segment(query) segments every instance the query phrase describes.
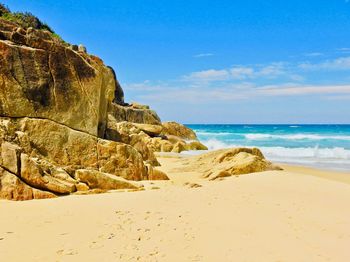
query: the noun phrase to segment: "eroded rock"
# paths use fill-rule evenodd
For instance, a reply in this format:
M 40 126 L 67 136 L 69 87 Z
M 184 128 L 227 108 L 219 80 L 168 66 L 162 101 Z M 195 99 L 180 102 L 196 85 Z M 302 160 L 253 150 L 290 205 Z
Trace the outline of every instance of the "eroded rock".
M 124 179 L 110 174 L 93 170 L 79 169 L 81 170 L 77 170 L 75 174 L 75 178 L 79 181 L 86 183 L 91 189 L 104 189 L 108 190 L 119 189 L 138 189 L 142 188 L 142 185 Z
M 266 160 L 260 150 L 256 148 L 232 148 L 230 149 L 225 149 L 213 151 L 197 156 L 196 156 L 183 160 L 185 165 L 177 170 L 182 171 L 188 171 L 195 170 L 203 174 L 203 177 L 211 180 L 236 175 L 241 175 L 251 173 L 273 170 L 281 170 L 281 168 Z
M 23 182 L 15 175 L 7 171 L 0 167 L 0 199 L 15 200 L 30 200 L 34 199 L 53 198 L 57 196 L 50 192 L 40 190 L 33 188 L 29 186 Z
M 100 128 L 106 125 L 108 104 L 113 101 L 116 84 L 112 71 L 104 65 L 101 60 L 92 58 L 84 52 L 76 52 L 53 36 L 50 32 L 29 28 L 25 30 L 15 24 L 0 18 L 0 33 L 3 39 L 0 38 L 0 69 L 1 81 L 0 104 L 0 115 L 10 117 L 32 117 L 49 119 L 81 131 L 94 135 L 104 135 L 104 130 Z
M 181 124 L 174 122 L 164 122 L 162 123 L 163 129 L 163 134 L 166 135 L 171 135 L 179 137 L 183 139 L 190 140 L 195 140 L 198 138 L 197 137 L 194 131 L 187 127 Z

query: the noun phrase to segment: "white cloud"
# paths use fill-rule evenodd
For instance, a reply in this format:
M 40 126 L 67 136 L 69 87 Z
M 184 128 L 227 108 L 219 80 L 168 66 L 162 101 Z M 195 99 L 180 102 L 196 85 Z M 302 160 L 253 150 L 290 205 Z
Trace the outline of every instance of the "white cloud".
M 229 72 L 226 70 L 221 70 L 209 69 L 211 70 L 206 70 L 202 71 L 194 72 L 184 77 L 185 80 L 194 81 L 205 81 L 203 82 L 210 81 L 222 81 L 228 79 L 229 75 Z
M 237 79 L 241 80 L 249 78 L 251 79 L 256 78 L 262 77 L 265 78 L 274 78 L 281 75 L 286 75 L 287 73 L 285 70 L 283 63 L 271 63 L 273 64 L 263 66 L 259 65 L 252 67 L 245 67 L 241 66 L 234 67 L 230 69 L 231 75 L 233 79 Z
M 350 95 L 350 85 L 302 85 L 295 83 L 286 83 L 278 85 L 258 85 L 251 83 L 234 84 L 229 82 L 223 82 L 214 88 L 204 85 L 194 86 L 196 85 L 187 85 L 182 82 L 183 85 L 174 83 L 172 86 L 168 86 L 160 91 L 156 88 L 150 88 L 147 93 L 140 94 L 137 98 L 138 102 L 154 103 L 166 101 L 169 103 L 180 103 L 197 104 L 215 101 L 220 102 L 259 98 L 260 97 L 279 97 L 294 96 L 317 95 L 327 98 L 344 96 L 349 97 Z
M 307 62 L 299 64 L 299 68 L 303 69 L 304 70 L 349 70 L 350 68 L 350 57 L 342 57 L 332 60 L 328 60 L 323 62 L 317 63 L 313 63 Z
M 263 67 L 256 73 L 258 77 L 259 76 L 263 76 L 271 78 L 281 75 L 286 74 L 284 67 L 282 63 L 273 63 L 273 64 Z
M 331 85 L 323 86 L 311 85 L 309 86 L 300 86 L 280 87 L 276 86 L 264 87 L 258 88 L 258 93 L 265 95 L 272 96 L 281 96 L 302 95 L 307 95 L 311 94 L 315 95 L 334 94 L 350 94 L 350 85 Z
M 315 57 L 322 56 L 325 54 L 318 52 L 310 52 L 312 53 L 307 53 L 303 55 L 309 57 Z
M 303 80 L 303 77 L 293 72 L 290 72 L 290 68 L 286 67 L 286 63 L 278 62 L 280 63 L 272 63 L 265 65 L 259 65 L 243 66 L 237 65 L 230 68 L 222 69 L 212 69 L 190 73 L 190 74 L 183 76 L 183 79 L 196 82 L 200 81 L 205 82 L 210 82 L 230 80 L 236 80 L 259 79 L 257 78 L 266 79 L 274 79 L 278 77 L 283 77 L 291 79 L 295 81 L 299 81 Z
M 198 54 L 193 56 L 194 58 L 198 58 L 207 57 L 214 56 L 214 54 L 212 53 L 200 53 L 202 54 Z
M 254 69 L 249 67 L 235 67 L 231 69 L 230 68 L 231 77 L 232 75 L 233 79 L 239 79 L 241 80 L 255 76 L 254 75 Z

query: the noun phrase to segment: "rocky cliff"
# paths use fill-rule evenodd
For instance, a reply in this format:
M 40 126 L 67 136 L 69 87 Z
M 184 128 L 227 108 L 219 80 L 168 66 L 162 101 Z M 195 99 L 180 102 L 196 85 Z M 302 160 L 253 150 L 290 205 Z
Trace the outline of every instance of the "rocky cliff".
M 178 153 L 188 150 L 208 150 L 198 140 L 195 133 L 190 129 L 175 122 L 162 123 L 157 113 L 147 106 L 135 103 L 129 104 L 124 101 L 124 93 L 112 68 L 105 65 L 98 57 L 88 54 L 84 46 L 71 45 L 63 41 L 46 25 L 29 13 L 12 13 L 0 3 L 0 198 L 12 200 L 25 200 L 56 197 L 62 195 L 100 192 L 117 189 L 142 190 L 141 180 L 167 180 L 168 176 L 156 168 L 159 164 L 154 152 L 169 152 Z M 206 178 L 215 179 L 227 176 L 267 170 L 275 168 L 267 161 L 257 149 L 235 149 L 227 151 L 219 151 L 188 160 L 184 165 L 204 172 Z
M 135 181 L 150 179 L 166 179 L 168 178 L 154 167 L 159 164 L 154 154 L 155 151 L 178 152 L 186 150 L 206 149 L 197 139 L 192 131 L 177 123 L 161 123 L 159 116 L 147 106 L 125 103 L 123 91 L 112 68 L 105 65 L 98 57 L 88 54 L 83 46 L 70 45 L 58 38 L 50 29 L 35 18 L 27 15 L 25 20 L 8 19 L 15 17 L 7 9 L 0 5 L 0 191 L 0 198 L 16 200 L 25 200 L 41 198 L 49 198 L 83 191 L 90 192 L 114 189 L 141 189 L 143 185 Z

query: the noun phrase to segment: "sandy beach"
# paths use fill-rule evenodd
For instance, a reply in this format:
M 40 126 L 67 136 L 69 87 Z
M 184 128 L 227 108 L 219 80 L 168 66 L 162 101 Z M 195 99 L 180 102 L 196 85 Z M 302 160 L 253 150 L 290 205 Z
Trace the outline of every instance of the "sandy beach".
M 304 167 L 284 166 L 285 171 L 273 171 L 229 177 L 219 181 L 203 180 L 197 172 L 180 173 L 176 171 L 182 160 L 177 157 L 159 157 L 163 169 L 170 176 L 170 181 L 156 182 L 144 181 L 146 190 L 137 192 L 114 192 L 94 195 L 70 196 L 46 200 L 37 200 L 21 202 L 0 201 L 0 247 L 1 261 L 207 261 L 350 261 L 350 255 L 350 211 L 349 207 L 350 191 L 350 174 L 322 171 Z
M 202 1 L 102 1 L 0 0 L 0 262 L 64 262 L 68 261 L 105 262 L 116 261 L 169 262 L 350 262 L 350 15 L 350 1 Z

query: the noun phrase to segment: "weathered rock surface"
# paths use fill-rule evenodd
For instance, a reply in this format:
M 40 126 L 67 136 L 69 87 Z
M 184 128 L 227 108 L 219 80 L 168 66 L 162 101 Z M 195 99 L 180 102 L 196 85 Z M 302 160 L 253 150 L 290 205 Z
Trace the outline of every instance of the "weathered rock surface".
M 176 135 L 182 134 L 182 137 L 192 138 L 196 137 L 188 129 L 188 128 L 182 125 L 172 122 L 171 126 L 175 126 L 177 128 L 170 129 L 168 125 L 165 126 L 161 125 L 141 124 L 128 122 L 125 121 L 119 122 L 111 115 L 109 115 L 106 133 L 106 138 L 111 140 L 118 141 L 135 146 L 135 141 L 139 142 L 142 141 L 142 145 L 146 145 L 146 147 L 142 146 L 137 148 L 146 161 L 157 163 L 153 160 L 155 159 L 154 154 L 148 152 L 170 152 L 181 153 L 182 151 L 195 150 L 207 150 L 208 148 L 197 140 L 193 141 L 182 138 Z M 171 130 L 170 135 L 168 132 L 163 130 Z
M 148 179 L 151 180 L 169 180 L 169 177 L 163 172 L 151 166 L 148 166 Z
M 0 199 L 17 200 L 30 200 L 34 199 L 53 198 L 57 196 L 47 191 L 42 191 L 29 186 L 23 182 L 15 175 L 11 173 L 0 167 Z
M 160 125 L 161 123 L 159 116 L 157 115 L 155 111 L 145 108 L 138 106 L 127 105 L 123 106 L 115 103 L 111 103 L 108 112 L 114 117 L 117 122 L 121 122 L 125 121 L 135 123 L 145 124 Z
M 1 145 L 1 150 L 0 165 L 4 167 L 11 172 L 17 175 L 19 175 L 20 169 L 20 160 L 21 148 L 15 144 L 10 143 L 5 141 Z
M 51 175 L 48 170 L 44 170 L 38 159 L 27 157 L 29 156 L 25 154 L 21 154 L 21 174 L 20 176 L 22 180 L 32 187 L 56 193 L 57 194 L 68 194 L 76 191 L 75 184 L 70 182 L 56 178 Z
M 183 139 L 190 140 L 195 140 L 198 138 L 197 137 L 194 131 L 187 127 L 181 124 L 174 122 L 164 122 L 163 124 L 162 122 L 163 130 L 163 134 L 166 135 L 171 135 L 179 137 Z
M 142 188 L 142 185 L 140 185 L 134 182 L 129 181 L 120 177 L 115 176 L 110 174 L 101 172 L 94 170 L 78 169 L 75 174 L 75 178 L 79 181 L 86 183 L 91 189 L 104 189 L 108 190 L 121 189 L 138 189 Z
M 238 175 L 271 170 L 281 170 L 281 168 L 272 164 L 272 163 L 266 160 L 260 150 L 256 148 L 234 148 L 230 149 L 225 149 L 214 151 L 204 154 L 187 159 L 185 159 L 183 163 L 184 167 L 177 170 L 186 171 L 196 170 L 202 173 L 204 178 L 211 180 L 234 175 Z
M 0 97 L 0 116 L 13 117 L 30 117 L 50 119 L 75 129 L 95 135 L 103 135 L 106 123 L 108 105 L 114 98 L 116 83 L 113 70 L 104 66 L 101 60 L 88 55 L 84 52 L 71 50 L 68 46 L 57 39 L 49 31 L 36 30 L 32 28 L 24 29 L 15 24 L 0 18 L 0 84 L 1 88 Z

